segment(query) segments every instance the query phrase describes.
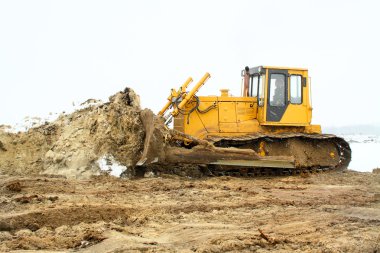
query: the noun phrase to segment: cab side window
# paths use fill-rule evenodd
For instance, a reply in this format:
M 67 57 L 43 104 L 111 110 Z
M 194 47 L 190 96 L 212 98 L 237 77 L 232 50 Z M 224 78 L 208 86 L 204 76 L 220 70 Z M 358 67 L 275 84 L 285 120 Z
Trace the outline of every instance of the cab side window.
M 264 87 L 265 77 L 267 76 L 263 75 L 261 75 L 259 76 L 258 87 L 258 99 L 259 103 L 258 101 L 259 106 L 264 106 Z
M 259 76 L 257 75 L 255 75 L 250 77 L 248 93 L 249 98 L 250 97 L 257 97 L 258 86 Z
M 291 75 L 290 78 L 290 103 L 295 104 L 302 104 L 302 77 L 299 75 Z

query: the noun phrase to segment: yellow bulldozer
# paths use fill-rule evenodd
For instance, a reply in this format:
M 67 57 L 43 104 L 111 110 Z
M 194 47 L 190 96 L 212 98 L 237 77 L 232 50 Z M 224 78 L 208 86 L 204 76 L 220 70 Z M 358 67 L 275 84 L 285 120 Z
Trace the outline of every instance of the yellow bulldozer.
M 142 119 L 146 132 L 145 144 L 142 156 L 136 165 L 145 167 L 154 164 L 168 165 L 173 164 L 193 164 L 198 165 L 210 175 L 229 175 L 246 176 L 300 173 L 306 171 L 340 170 L 347 168 L 351 158 L 351 151 L 348 143 L 342 138 L 328 134 L 322 134 L 320 125 L 312 125 L 311 84 L 307 69 L 297 68 L 260 66 L 252 68 L 246 67 L 242 71 L 241 97 L 230 96 L 228 89 L 222 89 L 220 96 L 197 96 L 196 94 L 210 77 L 208 72 L 189 92 L 187 89 L 192 81 L 190 77 L 178 90 L 172 89 L 165 105 L 156 118 L 151 111 L 142 112 Z M 173 124 L 173 129 L 164 129 L 162 121 L 167 125 Z

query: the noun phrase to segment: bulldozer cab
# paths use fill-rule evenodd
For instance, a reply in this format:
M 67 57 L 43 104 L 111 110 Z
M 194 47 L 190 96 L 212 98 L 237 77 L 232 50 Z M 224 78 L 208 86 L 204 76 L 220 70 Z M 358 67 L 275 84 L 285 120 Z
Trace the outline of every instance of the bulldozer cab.
M 261 125 L 276 125 L 303 126 L 310 125 L 311 119 L 311 107 L 309 99 L 309 95 L 310 91 L 308 83 L 308 69 L 259 66 L 260 67 L 250 68 L 246 67 L 242 72 L 244 79 L 243 97 L 257 97 L 257 119 Z

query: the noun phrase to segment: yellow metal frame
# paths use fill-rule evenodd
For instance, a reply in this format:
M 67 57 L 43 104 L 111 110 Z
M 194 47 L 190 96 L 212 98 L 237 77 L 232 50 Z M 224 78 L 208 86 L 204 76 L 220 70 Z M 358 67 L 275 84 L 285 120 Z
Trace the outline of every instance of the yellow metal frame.
M 178 111 L 178 107 L 174 109 L 174 129 L 178 130 L 186 134 L 199 138 L 205 138 L 208 136 L 235 136 L 259 133 L 287 133 L 291 132 L 304 133 L 321 133 L 321 127 L 318 125 L 311 125 L 312 111 L 310 103 L 308 70 L 303 68 L 269 67 L 265 66 L 266 71 L 265 75 L 264 92 L 264 106 L 260 107 L 256 97 L 234 97 L 228 96 L 228 93 L 224 89 L 221 96 L 203 96 L 199 97 L 199 110 L 196 110 L 188 116 L 181 115 Z M 266 116 L 267 106 L 269 69 L 281 69 L 288 70 L 289 75 L 300 75 L 307 80 L 306 86 L 302 86 L 302 103 L 295 105 L 290 103 L 280 121 L 276 122 L 266 122 Z M 210 76 L 207 72 L 205 75 L 190 92 L 186 95 L 178 106 L 180 109 L 189 110 L 195 106 L 196 102 L 193 98 L 193 96 Z M 213 105 L 217 105 L 212 109 L 203 114 L 201 111 Z

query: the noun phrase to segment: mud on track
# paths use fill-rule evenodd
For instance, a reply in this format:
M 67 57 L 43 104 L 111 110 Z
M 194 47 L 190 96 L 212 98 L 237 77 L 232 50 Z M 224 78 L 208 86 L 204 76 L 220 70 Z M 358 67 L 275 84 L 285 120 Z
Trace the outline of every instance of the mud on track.
M 0 251 L 27 250 L 46 252 L 50 251 L 103 252 L 265 252 L 273 251 L 286 252 L 375 252 L 380 250 L 380 173 L 358 173 L 349 171 L 320 174 L 304 177 L 297 176 L 289 177 L 248 179 L 226 177 L 197 179 L 193 180 L 175 176 L 167 176 L 134 180 L 119 179 L 107 176 L 100 176 L 85 180 L 45 177 L 0 176 Z

